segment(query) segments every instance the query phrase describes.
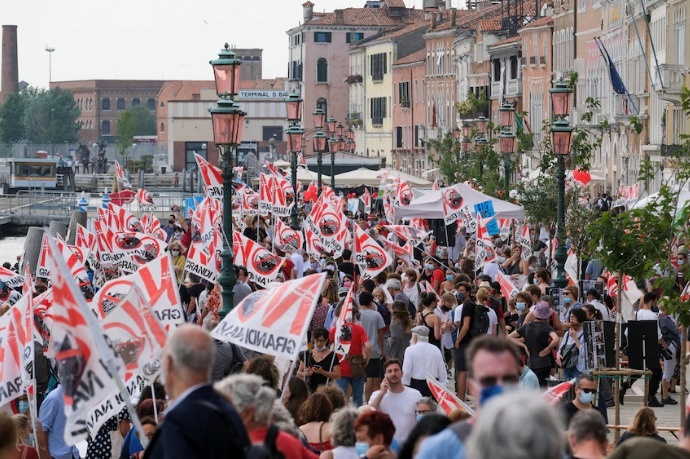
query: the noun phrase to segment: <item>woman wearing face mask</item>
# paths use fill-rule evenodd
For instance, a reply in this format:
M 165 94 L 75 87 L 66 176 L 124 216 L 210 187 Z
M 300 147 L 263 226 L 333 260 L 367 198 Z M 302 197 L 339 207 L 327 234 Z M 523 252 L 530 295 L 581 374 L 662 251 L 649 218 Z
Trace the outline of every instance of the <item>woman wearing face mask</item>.
M 392 421 L 388 415 L 379 411 L 367 411 L 359 415 L 355 423 L 356 440 L 355 447 L 357 453 L 360 458 L 366 457 L 368 459 L 390 459 L 398 457 L 390 449 L 395 431 L 395 427 Z
M 581 304 L 578 300 L 578 293 L 579 291 L 577 287 L 573 285 L 570 285 L 564 288 L 563 295 L 563 300 L 565 308 L 565 311 L 561 320 L 563 323 L 564 328 L 568 329 L 572 311 L 576 310 L 581 308 Z
M 302 352 L 298 355 L 300 361 L 297 375 L 306 379 L 310 392 L 315 392 L 319 386 L 325 385 L 331 380 L 336 380 L 340 379 L 340 374 L 339 361 L 334 352 L 330 350 L 328 344 L 329 332 L 324 328 L 319 328 L 313 331 L 312 337 L 313 347 L 311 351 Z
M 457 329 L 453 321 L 453 309 L 458 305 L 455 297 L 452 293 L 448 292 L 442 295 L 438 305 L 435 309 L 434 312 L 439 318 L 441 322 L 441 349 L 444 356 L 445 363 L 448 365 L 452 358 L 452 350 L 454 347 L 453 332 Z
M 441 329 L 442 327 L 441 320 L 434 312 L 438 300 L 436 294 L 423 291 L 420 295 L 420 306 L 421 310 L 418 312 L 416 320 L 417 325 L 425 325 L 429 330 L 429 343 L 441 348 L 441 341 L 440 341 L 442 334 Z
M 565 334 L 561 341 L 556 359 L 557 365 L 562 368 L 564 379 L 570 379 L 575 378 L 585 371 L 585 361 L 584 357 L 585 353 L 584 331 L 581 325 L 587 320 L 585 311 L 581 309 L 572 310 L 570 316 L 569 329 Z
M 516 302 L 516 309 L 518 314 L 517 325 L 517 329 L 523 325 L 532 305 L 532 298 L 530 294 L 526 292 L 520 292 L 515 296 Z
M 12 416 L 12 420 L 16 426 L 18 435 L 18 439 L 17 452 L 14 458 L 29 459 L 38 459 L 39 457 L 36 449 L 32 445 L 34 442 L 34 436 L 32 432 L 31 422 L 27 416 L 23 414 L 17 414 Z
M 184 280 L 184 271 L 186 260 L 186 258 L 183 253 L 182 245 L 178 241 L 174 241 L 167 247 L 173 259 L 173 264 L 179 286 Z
M 419 304 L 419 294 L 421 291 L 421 287 L 417 281 L 418 277 L 417 271 L 411 268 L 407 268 L 401 276 L 402 291 L 405 295 L 415 307 Z

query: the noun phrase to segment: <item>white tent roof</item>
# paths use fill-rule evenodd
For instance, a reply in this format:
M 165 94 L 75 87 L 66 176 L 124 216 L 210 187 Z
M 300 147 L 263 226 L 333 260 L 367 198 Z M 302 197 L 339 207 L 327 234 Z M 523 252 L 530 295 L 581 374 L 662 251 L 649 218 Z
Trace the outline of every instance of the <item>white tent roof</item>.
M 633 209 L 640 209 L 646 207 L 648 204 L 653 203 L 660 199 L 659 193 L 654 193 L 639 200 L 630 207 Z M 676 210 L 679 211 L 683 209 L 690 201 L 690 191 L 682 190 L 678 192 L 678 197 L 676 203 Z
M 305 184 L 309 184 L 318 180 L 318 172 L 313 172 L 303 167 L 297 167 L 297 179 L 300 183 Z M 330 176 L 322 174 L 322 183 L 326 185 L 330 185 Z M 287 175 L 284 177 L 291 181 L 291 169 L 284 169 Z M 258 182 L 258 178 L 252 180 L 255 182 Z
M 376 186 L 380 185 L 382 176 L 388 171 L 388 176 L 387 180 L 391 181 L 399 177 L 403 181 L 407 181 L 412 187 L 428 186 L 432 185 L 432 182 L 409 174 L 392 169 L 371 170 L 366 168 L 359 169 L 336 175 L 335 180 L 336 185 L 349 186 Z
M 283 160 L 277 160 L 272 163 L 273 165 L 273 166 L 282 168 L 291 166 L 290 162 Z
M 403 218 L 413 218 L 444 219 L 442 199 L 442 193 L 446 188 L 430 191 L 422 196 L 413 200 L 409 206 L 395 206 L 395 216 L 396 220 Z M 524 207 L 517 205 L 491 197 L 476 190 L 467 185 L 461 183 L 454 185 L 465 201 L 469 206 L 470 210 L 474 213 L 474 205 L 490 200 L 492 201 L 495 213 L 497 218 L 521 219 L 525 218 Z
M 530 181 L 538 179 L 541 174 L 541 169 L 536 169 L 530 171 L 522 177 L 524 181 L 525 180 Z M 591 183 L 598 182 L 605 182 L 606 180 L 605 178 L 595 174 L 590 171 Z M 573 170 L 568 170 L 565 177 L 572 178 L 573 174 Z

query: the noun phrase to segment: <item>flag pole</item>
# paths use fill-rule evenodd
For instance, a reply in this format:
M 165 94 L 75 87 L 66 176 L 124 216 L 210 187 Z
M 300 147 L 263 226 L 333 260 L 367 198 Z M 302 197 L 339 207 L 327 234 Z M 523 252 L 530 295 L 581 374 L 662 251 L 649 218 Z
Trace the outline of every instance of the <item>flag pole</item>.
M 140 441 L 144 449 L 146 449 L 149 443 L 140 420 L 135 410 L 129 394 L 115 364 L 111 358 L 105 361 L 108 370 L 111 374 L 115 383 L 123 398 L 126 407 L 130 415 L 130 418 L 137 432 L 139 433 Z M 154 407 L 155 405 L 155 398 L 154 400 Z
M 153 380 L 150 384 L 153 402 L 154 418 L 157 426 L 159 422 L 158 415 L 156 401 L 157 401 L 155 391 L 155 386 Z

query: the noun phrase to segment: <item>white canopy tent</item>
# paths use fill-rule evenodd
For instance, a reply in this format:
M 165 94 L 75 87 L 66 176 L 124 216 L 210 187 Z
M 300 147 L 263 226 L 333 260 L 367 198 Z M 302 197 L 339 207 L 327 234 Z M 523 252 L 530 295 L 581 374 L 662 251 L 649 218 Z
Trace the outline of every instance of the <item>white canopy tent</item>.
M 409 206 L 395 206 L 395 215 L 396 221 L 402 218 L 414 218 L 443 219 L 444 217 L 442 198 L 442 193 L 446 188 L 430 191 L 420 197 L 413 200 Z M 524 207 L 491 197 L 474 189 L 467 185 L 461 183 L 454 185 L 472 212 L 474 213 L 474 205 L 490 200 L 492 201 L 497 218 L 520 219 L 525 219 Z
M 654 203 L 659 199 L 659 193 L 654 193 L 644 198 L 640 199 L 629 208 L 634 209 L 640 209 L 646 207 L 649 203 Z M 690 202 L 690 191 L 682 190 L 678 192 L 678 197 L 676 203 L 676 211 L 679 212 Z
M 540 169 L 536 169 L 530 171 L 522 177 L 522 181 L 530 181 L 537 180 L 542 173 Z M 597 183 L 606 182 L 605 178 L 590 172 L 591 182 L 589 183 Z M 566 173 L 566 178 L 573 178 L 573 171 L 569 169 Z
M 336 185 L 347 186 L 379 186 L 381 182 L 381 177 L 387 172 L 388 174 L 387 181 L 391 181 L 399 177 L 403 181 L 407 181 L 413 187 L 427 187 L 433 185 L 430 181 L 402 172 L 392 169 L 387 169 L 373 170 L 365 168 L 359 168 L 359 169 L 336 175 L 335 180 Z
M 297 178 L 298 182 L 307 185 L 318 180 L 318 173 L 309 170 L 303 167 L 297 167 Z M 322 183 L 326 185 L 330 185 L 330 176 L 322 174 Z M 287 174 L 285 178 L 288 180 L 291 180 L 291 169 L 283 169 Z M 253 180 L 258 183 L 258 178 Z

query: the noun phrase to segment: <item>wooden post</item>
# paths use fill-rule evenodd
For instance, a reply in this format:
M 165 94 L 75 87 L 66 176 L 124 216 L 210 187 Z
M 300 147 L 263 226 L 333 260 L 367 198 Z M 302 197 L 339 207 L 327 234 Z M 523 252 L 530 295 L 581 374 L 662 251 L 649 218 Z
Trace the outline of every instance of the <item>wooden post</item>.
M 615 367 L 616 371 L 620 371 L 620 348 L 622 336 L 621 335 L 622 307 L 623 283 L 623 274 L 620 270 L 617 281 L 618 283 L 617 310 L 615 332 L 616 339 L 615 346 Z M 616 426 L 620 424 L 620 401 L 621 381 L 620 377 L 616 377 L 614 387 L 614 418 Z M 614 434 L 614 445 L 618 440 L 621 432 L 617 429 Z
M 688 331 L 686 325 L 682 325 L 681 343 L 680 362 L 680 401 L 679 405 L 680 411 L 680 425 L 684 427 L 686 418 L 686 408 L 687 398 L 686 391 L 687 383 L 686 385 L 687 365 L 688 361 L 686 356 L 687 350 Z
M 81 226 L 86 227 L 87 223 L 87 212 L 78 211 L 73 211 L 67 232 L 66 241 L 68 244 L 73 245 L 75 244 L 76 234 L 77 230 L 77 226 Z
M 38 261 L 42 247 L 44 231 L 42 227 L 30 227 L 28 230 L 24 246 L 23 266 L 21 267 L 20 272 L 23 273 L 24 265 L 29 264 L 30 271 L 32 275 L 35 275 Z

